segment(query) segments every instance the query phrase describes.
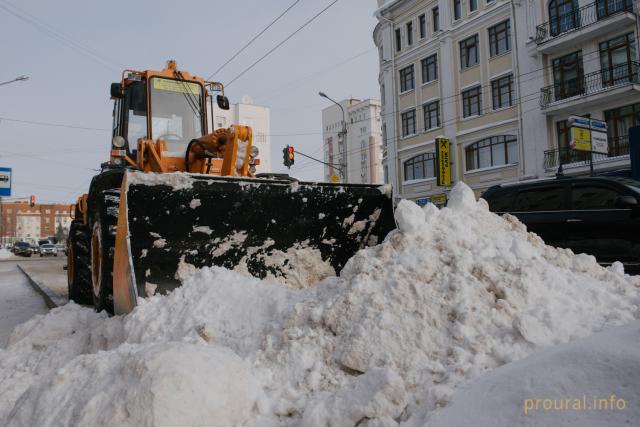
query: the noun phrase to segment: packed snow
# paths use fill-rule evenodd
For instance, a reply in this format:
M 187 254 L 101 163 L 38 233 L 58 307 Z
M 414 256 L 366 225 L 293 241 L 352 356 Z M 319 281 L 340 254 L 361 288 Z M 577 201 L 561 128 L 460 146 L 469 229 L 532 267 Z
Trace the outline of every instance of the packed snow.
M 12 258 L 13 254 L 8 250 L 4 248 L 0 248 L 0 260 L 4 260 Z
M 144 299 L 130 315 L 110 318 L 71 303 L 17 326 L 0 358 L 0 416 L 9 426 L 38 425 L 170 426 L 175 425 L 317 426 L 334 425 L 384 426 L 434 423 L 457 405 L 456 389 L 463 403 L 465 386 L 506 364 L 504 369 L 541 350 L 633 322 L 639 318 L 640 279 L 625 275 L 619 263 L 607 269 L 599 266 L 593 257 L 547 246 L 513 217 L 490 214 L 485 201 L 476 202 L 472 190 L 459 183 L 450 195 L 449 207 L 439 210 L 431 204 L 422 208 L 410 201 L 401 201 L 396 212 L 398 227 L 381 244 L 358 252 L 337 276 L 328 277 L 312 286 L 288 286 L 220 268 L 181 268 L 183 286 L 166 296 L 157 295 Z M 638 355 L 637 332 L 627 332 L 628 345 Z M 626 383 L 630 398 L 639 394 L 638 381 Z M 502 425 L 519 424 L 517 417 Z

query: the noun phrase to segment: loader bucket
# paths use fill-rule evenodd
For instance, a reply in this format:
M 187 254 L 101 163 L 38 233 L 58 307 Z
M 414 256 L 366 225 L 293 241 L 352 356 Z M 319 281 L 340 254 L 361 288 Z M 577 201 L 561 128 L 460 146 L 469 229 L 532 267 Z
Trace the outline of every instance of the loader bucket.
M 238 178 L 180 173 L 158 174 L 128 171 L 123 178 L 114 262 L 114 300 L 116 313 L 126 313 L 135 307 L 137 296 L 168 292 L 180 285 L 176 274 L 182 261 L 198 268 L 215 265 L 232 269 L 239 268 L 257 277 L 285 277 L 296 267 L 290 264 L 300 260 L 300 256 L 290 256 L 292 251 L 302 250 L 303 257 L 318 256 L 338 274 L 347 261 L 361 248 L 381 242 L 388 233 L 395 228 L 391 192 L 388 186 L 302 182 L 284 179 Z

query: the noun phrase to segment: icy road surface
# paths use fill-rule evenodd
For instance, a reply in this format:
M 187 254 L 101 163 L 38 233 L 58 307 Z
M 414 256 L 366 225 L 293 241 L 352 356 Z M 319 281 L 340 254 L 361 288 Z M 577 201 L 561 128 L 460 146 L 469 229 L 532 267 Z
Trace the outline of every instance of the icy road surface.
M 37 314 L 46 314 L 48 310 L 42 298 L 30 285 L 26 277 L 17 267 L 18 262 L 23 262 L 24 258 L 17 261 L 12 259 L 0 261 L 0 348 L 5 348 L 8 342 L 9 337 L 15 326 L 28 320 Z

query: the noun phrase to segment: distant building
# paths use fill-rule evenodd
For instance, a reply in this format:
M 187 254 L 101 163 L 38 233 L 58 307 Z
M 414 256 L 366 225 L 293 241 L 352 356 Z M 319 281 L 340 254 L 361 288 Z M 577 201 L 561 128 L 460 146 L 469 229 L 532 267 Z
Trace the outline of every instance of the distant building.
M 214 101 L 213 106 L 213 119 L 212 121 L 210 105 L 207 108 L 208 119 L 210 124 L 209 129 L 215 130 L 221 128 L 227 128 L 233 124 L 243 125 L 252 127 L 253 135 L 253 145 L 258 147 L 259 153 L 260 165 L 256 167 L 257 173 L 265 173 L 271 171 L 270 146 L 270 108 L 253 104 L 252 99 L 248 96 L 244 96 L 239 103 L 230 104 L 230 110 L 221 110 Z
M 28 202 L 4 202 L 0 205 L 1 221 L 1 226 L 0 235 L 4 243 L 9 242 L 22 241 L 35 242 L 39 239 L 55 236 L 60 228 L 65 236 L 68 234 L 71 219 L 68 204 L 38 204 L 32 207 Z
M 323 145 L 324 149 L 324 161 L 331 164 L 342 165 L 344 176 L 341 176 L 341 167 L 325 166 L 324 181 L 331 181 L 334 175 L 341 178 L 341 182 L 354 183 L 384 183 L 382 163 L 382 140 L 380 114 L 380 101 L 371 99 L 361 100 L 351 98 L 341 101 L 340 105 L 344 108 L 346 121 L 346 141 L 343 141 L 342 128 L 342 110 L 334 104 L 322 110 Z

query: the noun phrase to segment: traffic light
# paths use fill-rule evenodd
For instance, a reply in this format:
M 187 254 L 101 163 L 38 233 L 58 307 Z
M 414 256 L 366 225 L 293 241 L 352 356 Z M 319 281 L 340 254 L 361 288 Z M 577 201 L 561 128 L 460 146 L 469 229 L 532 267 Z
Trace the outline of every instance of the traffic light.
M 287 145 L 283 150 L 283 162 L 286 167 L 289 168 L 293 165 L 295 161 L 294 156 L 295 158 L 295 151 L 293 146 L 291 146 Z
M 32 195 L 30 197 L 30 206 L 33 207 L 35 206 L 35 197 L 36 196 Z

